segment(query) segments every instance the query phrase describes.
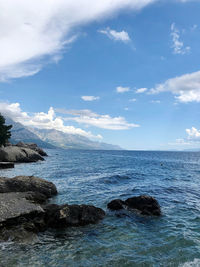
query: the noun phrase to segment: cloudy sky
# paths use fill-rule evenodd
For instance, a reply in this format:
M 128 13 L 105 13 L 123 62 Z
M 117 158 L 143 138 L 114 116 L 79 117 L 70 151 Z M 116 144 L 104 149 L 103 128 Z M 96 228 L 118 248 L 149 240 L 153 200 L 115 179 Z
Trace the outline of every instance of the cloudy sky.
M 200 37 L 200 0 L 103 0 L 99 1 L 87 0 L 0 0 L 0 111 L 27 126 L 48 129 L 52 128 L 68 133 L 79 134 L 92 139 L 119 145 L 127 149 L 160 149 L 164 150 L 200 148 Z

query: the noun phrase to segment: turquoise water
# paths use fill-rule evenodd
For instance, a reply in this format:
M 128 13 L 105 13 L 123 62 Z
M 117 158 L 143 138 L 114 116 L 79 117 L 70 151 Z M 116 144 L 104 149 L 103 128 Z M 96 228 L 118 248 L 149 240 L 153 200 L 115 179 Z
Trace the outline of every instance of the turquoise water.
M 33 175 L 48 179 L 57 185 L 59 193 L 52 201 L 58 203 L 83 203 L 96 205 L 106 210 L 106 218 L 98 224 L 75 228 L 69 228 L 63 231 L 51 231 L 40 234 L 38 240 L 31 244 L 14 244 L 9 242 L 0 244 L 0 266 L 107 266 L 200 266 L 200 153 L 194 152 L 167 152 L 123 151 L 78 151 L 48 150 L 49 157 L 43 162 L 16 165 L 15 169 L 0 171 L 0 176 L 12 177 L 18 175 Z M 106 205 L 109 201 L 115 198 L 125 199 L 139 194 L 148 194 L 156 197 L 162 207 L 163 217 L 147 217 L 129 213 L 124 214 L 116 214 L 107 210 Z

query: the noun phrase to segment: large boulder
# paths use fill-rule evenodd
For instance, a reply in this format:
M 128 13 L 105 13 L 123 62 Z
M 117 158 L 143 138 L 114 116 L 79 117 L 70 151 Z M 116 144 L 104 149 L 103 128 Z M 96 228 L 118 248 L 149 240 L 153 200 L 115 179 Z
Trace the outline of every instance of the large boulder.
M 157 200 L 154 198 L 150 196 L 146 195 L 143 195 L 139 196 L 126 199 L 128 200 L 123 201 L 119 199 L 114 200 L 109 203 L 108 203 L 107 207 L 112 210 L 119 210 L 125 208 L 129 209 L 130 210 L 137 210 L 143 215 L 149 215 L 160 216 L 161 214 L 161 209 L 159 204 Z
M 51 204 L 44 207 L 44 209 L 46 213 L 46 220 L 49 226 L 49 227 L 56 228 L 60 228 L 72 226 L 82 226 L 99 222 L 99 220 L 103 219 L 105 215 L 105 212 L 101 209 L 94 206 L 86 205 L 69 205 L 67 204 L 59 206 L 55 204 Z
M 0 148 L 0 161 L 3 162 L 14 162 L 21 163 L 36 162 L 40 160 L 44 160 L 44 158 L 34 150 L 28 148 L 24 148 L 16 146 L 6 146 L 8 147 Z
M 43 179 L 37 177 L 31 176 L 19 176 L 12 178 L 8 178 L 0 177 L 0 193 L 19 192 L 26 192 L 30 191 L 35 192 L 42 194 L 48 198 L 49 198 L 57 194 L 57 190 L 55 185 L 52 183 Z
M 129 198 L 125 201 L 125 203 L 128 207 L 132 209 L 136 209 L 140 211 L 144 215 L 154 215 L 158 216 L 161 215 L 161 209 L 159 204 L 157 200 L 154 198 L 150 196 L 144 195 L 141 196 Z
M 19 142 L 15 145 L 22 148 L 27 148 L 31 149 L 35 151 L 42 156 L 47 156 L 47 153 L 41 148 L 36 145 L 38 144 L 32 143 L 26 143 L 19 141 L 21 142 Z
M 47 228 L 44 222 L 45 213 L 41 205 L 37 204 L 27 198 L 29 198 L 31 194 L 29 193 L 14 192 L 16 193 L 4 193 L 0 194 L 0 239 L 5 241 L 9 240 L 16 241 L 24 241 L 28 239 L 30 240 L 34 237 L 37 232 L 46 230 Z

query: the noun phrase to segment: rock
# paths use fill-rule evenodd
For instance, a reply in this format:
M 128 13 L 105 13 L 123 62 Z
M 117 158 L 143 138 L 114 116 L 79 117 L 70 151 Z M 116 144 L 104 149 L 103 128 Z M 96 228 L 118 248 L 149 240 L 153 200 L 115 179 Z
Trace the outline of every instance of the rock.
M 31 149 L 27 148 L 23 148 L 16 146 L 6 146 L 8 147 L 0 148 L 0 161 L 5 162 L 14 162 L 21 163 L 36 162 L 40 160 L 44 160 L 42 156 L 40 155 L 35 151 Z
M 0 169 L 14 168 L 14 163 L 8 162 L 0 162 Z
M 107 207 L 112 210 L 119 210 L 124 208 L 124 207 L 132 210 L 135 209 L 141 212 L 142 215 L 151 215 L 160 216 L 161 214 L 161 209 L 159 204 L 157 200 L 154 198 L 150 196 L 145 195 L 141 195 L 141 196 L 129 198 L 125 201 L 123 201 L 119 199 L 114 200 L 109 203 L 108 203 Z
M 154 215 L 158 216 L 161 215 L 161 211 L 160 206 L 157 200 L 154 198 L 150 196 L 144 195 L 136 197 L 134 197 L 130 198 L 125 201 L 125 203 L 128 207 L 132 209 L 136 209 L 140 211 L 141 211 L 142 214 L 147 215 Z
M 46 222 L 47 220 L 49 226 L 53 228 L 60 228 L 72 226 L 82 226 L 90 224 L 94 224 L 98 222 L 100 220 L 104 218 L 105 214 L 105 212 L 101 209 L 94 206 L 86 205 L 67 205 L 67 204 L 60 206 L 54 204 L 52 205 L 47 205 L 44 209 L 46 213 Z
M 47 229 L 47 226 L 44 221 L 45 215 L 44 209 L 38 204 L 34 203 L 28 199 L 28 193 L 15 192 L 17 193 L 4 193 L 0 194 L 0 240 L 7 241 L 7 240 L 14 241 L 24 241 L 31 240 L 35 238 L 35 234 L 39 232 Z
M 44 150 L 37 146 L 38 145 L 34 143 L 30 143 L 18 142 L 16 145 L 16 146 L 24 148 L 28 148 L 33 150 L 35 151 L 42 156 L 48 156 L 46 152 Z
M 43 208 L 39 205 L 32 203 L 28 200 L 26 198 L 24 193 L 17 192 L 15 193 L 4 193 L 0 194 L 0 227 L 11 225 L 15 225 L 20 224 L 21 221 L 22 223 L 22 217 L 24 220 L 32 217 L 36 217 L 41 215 L 44 216 L 44 212 Z
M 37 177 L 31 176 L 19 176 L 12 178 L 8 178 L 0 177 L 0 193 L 17 192 L 26 192 L 30 191 L 35 192 L 42 194 L 48 198 L 49 198 L 57 194 L 57 190 L 55 185 L 52 183 L 43 179 Z
M 43 179 L 32 176 L 17 176 L 19 177 L 9 178 L 0 177 L 0 240 L 24 241 L 31 240 L 36 237 L 36 233 L 47 230 L 49 228 L 60 228 L 74 226 L 80 226 L 97 223 L 100 220 L 104 218 L 105 212 L 101 209 L 94 206 L 86 205 L 70 205 L 66 204 L 62 205 L 50 204 L 46 204 L 46 200 L 50 197 L 57 194 L 57 190 L 54 184 Z
M 119 199 L 114 199 L 116 200 L 113 200 L 109 203 L 108 203 L 107 207 L 112 210 L 120 210 L 124 208 L 125 202 Z

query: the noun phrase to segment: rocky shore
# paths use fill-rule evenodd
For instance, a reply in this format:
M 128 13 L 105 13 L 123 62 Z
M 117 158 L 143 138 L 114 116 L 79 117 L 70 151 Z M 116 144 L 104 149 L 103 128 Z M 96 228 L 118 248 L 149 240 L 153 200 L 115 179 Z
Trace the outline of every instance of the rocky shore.
M 48 204 L 48 199 L 56 195 L 57 194 L 57 190 L 54 184 L 38 177 L 30 176 L 20 176 L 12 178 L 8 178 L 0 177 L 0 239 L 4 241 L 11 240 L 16 241 L 25 240 L 39 232 L 44 231 L 50 228 L 63 228 L 71 226 L 81 226 L 89 224 L 93 224 L 104 218 L 105 212 L 101 209 L 94 206 L 86 205 L 70 205 L 66 204 L 62 205 L 52 204 Z
M 57 195 L 57 188 L 53 183 L 37 177 L 31 176 L 19 176 L 12 178 L 0 177 L 0 241 L 22 241 L 31 240 L 35 237 L 37 237 L 37 233 L 45 231 L 49 229 L 61 229 L 72 226 L 75 227 L 98 223 L 98 222 L 104 218 L 106 214 L 105 211 L 100 208 L 90 205 L 80 204 L 82 205 L 71 205 L 67 204 L 59 205 L 49 203 L 49 199 Z M 14 167 L 14 163 L 29 162 L 35 162 L 39 160 L 44 160 L 43 156 L 47 156 L 46 152 L 45 152 L 35 144 L 25 144 L 21 142 L 16 145 L 10 145 L 0 149 L 0 168 L 10 167 Z M 115 211 L 128 210 L 132 212 L 136 212 L 146 216 L 161 216 L 161 209 L 159 204 L 156 199 L 150 196 L 139 196 L 130 198 L 124 201 L 120 199 L 112 200 L 107 206 L 108 210 Z
M 77 227 L 97 223 L 104 218 L 106 214 L 105 211 L 100 208 L 90 205 L 80 204 L 82 205 L 70 205 L 66 204 L 62 205 L 53 204 L 49 204 L 48 199 L 57 195 L 57 191 L 56 187 L 53 183 L 37 177 L 31 176 L 17 176 L 19 177 L 10 178 L 0 177 L 0 240 L 5 241 L 9 240 L 14 241 L 20 241 L 29 240 L 35 237 L 38 232 L 42 232 L 48 229 L 61 229 L 72 226 Z M 108 205 L 108 209 L 116 211 L 126 208 L 139 211 L 143 215 L 161 215 L 161 210 L 157 200 L 149 196 L 140 196 L 127 199 L 126 201 L 119 200 L 119 199 L 111 201 Z
M 20 142 L 15 145 L 10 144 L 5 147 L 1 147 L 0 150 L 0 169 L 10 168 L 14 168 L 14 163 L 28 163 L 35 162 L 40 161 L 38 160 L 44 161 L 44 156 L 47 156 L 46 152 L 40 148 L 35 144 L 31 143 L 32 144 L 26 144 L 22 142 Z

